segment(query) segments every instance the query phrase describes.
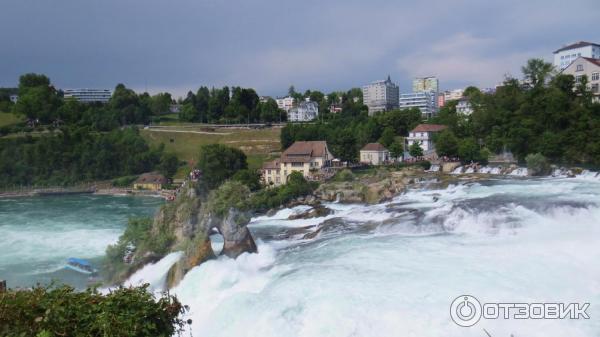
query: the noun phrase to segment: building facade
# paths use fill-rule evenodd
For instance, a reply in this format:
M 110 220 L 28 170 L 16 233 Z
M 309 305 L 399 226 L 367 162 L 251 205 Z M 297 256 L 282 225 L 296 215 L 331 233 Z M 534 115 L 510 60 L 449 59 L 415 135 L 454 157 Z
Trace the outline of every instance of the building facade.
M 414 92 L 425 92 L 423 91 L 439 93 L 439 80 L 435 77 L 431 76 L 433 77 L 429 77 L 417 78 L 413 79 L 412 90 Z
M 437 114 L 437 95 L 432 92 L 423 91 L 425 92 L 418 92 L 402 94 L 400 95 L 399 104 L 400 109 L 419 108 L 424 119 L 432 117 Z
M 456 109 L 457 114 L 467 115 L 471 115 L 473 111 L 472 106 L 468 98 L 462 98 L 457 102 Z
M 398 108 L 399 92 L 399 88 L 396 84 L 392 82 L 390 76 L 384 81 L 377 81 L 367 85 L 363 86 L 362 90 L 363 94 L 363 102 L 368 108 L 368 112 L 369 116 L 372 116 L 378 112 L 387 111 Z
M 554 56 L 554 61 L 553 63 L 557 70 L 561 71 L 565 69 L 573 62 L 579 57 L 589 58 L 596 59 L 600 59 L 600 45 L 595 43 L 587 42 L 583 41 L 579 41 L 579 42 L 568 45 L 561 48 L 553 52 Z
M 157 191 L 162 189 L 169 181 L 162 175 L 156 172 L 152 172 L 150 173 L 145 173 L 139 176 L 139 177 L 134 183 L 134 189 L 141 190 L 150 190 Z
M 464 89 L 453 89 L 455 90 L 450 90 L 443 92 L 443 96 L 445 97 L 445 101 L 448 102 L 454 100 L 458 100 L 462 98 L 464 93 Z
M 382 165 L 390 160 L 390 155 L 389 151 L 384 146 L 379 143 L 369 143 L 363 147 L 360 151 L 360 162 L 365 164 L 376 165 Z
M 64 99 L 75 99 L 80 102 L 85 103 L 93 103 L 97 102 L 104 103 L 108 103 L 112 95 L 111 90 L 107 89 L 64 89 Z
M 294 107 L 295 101 L 295 99 L 293 97 L 289 96 L 288 97 L 278 98 L 276 100 L 277 106 L 278 104 L 278 108 L 283 110 L 287 112 Z
M 435 150 L 435 145 L 433 139 L 433 135 L 447 128 L 445 125 L 431 124 L 420 124 L 409 132 L 409 136 L 406 138 L 407 142 L 407 148 L 414 144 L 416 142 L 418 143 L 425 153 L 431 152 Z
M 280 158 L 270 162 L 265 163 L 261 169 L 261 179 L 264 184 L 274 186 L 278 186 L 286 183 L 290 174 L 294 172 L 301 172 L 305 178 L 310 179 L 318 174 L 320 169 L 331 166 L 331 161 L 334 159 L 328 148 L 326 141 L 299 141 L 294 143 L 287 149 L 282 154 Z
M 594 96 L 594 101 L 600 101 L 600 60 L 598 59 L 583 57 L 579 57 L 567 67 L 560 73 L 565 74 L 573 75 L 576 83 L 581 83 L 583 76 L 587 76 L 587 86 Z
M 305 122 L 315 120 L 318 116 L 318 102 L 306 101 L 304 102 L 300 102 L 297 107 L 292 107 L 288 112 L 288 121 L 293 122 Z

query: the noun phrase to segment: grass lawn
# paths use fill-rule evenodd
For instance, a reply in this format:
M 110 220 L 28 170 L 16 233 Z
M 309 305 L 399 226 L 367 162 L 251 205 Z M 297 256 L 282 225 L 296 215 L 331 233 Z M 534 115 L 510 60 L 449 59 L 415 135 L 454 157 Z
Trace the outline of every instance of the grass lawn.
M 218 143 L 238 148 L 248 155 L 248 161 L 250 169 L 256 169 L 260 167 L 265 160 L 269 160 L 276 157 L 280 149 L 280 128 L 252 129 L 221 129 L 207 130 L 202 125 L 187 124 L 183 125 L 157 129 L 147 129 L 141 130 L 141 135 L 145 139 L 152 145 L 165 144 L 165 150 L 175 154 L 181 160 L 188 162 L 188 166 L 180 169 L 175 177 L 183 177 L 189 169 L 189 163 L 194 163 L 198 160 L 199 150 L 202 145 L 209 144 Z
M 0 127 L 8 126 L 11 125 L 16 124 L 23 121 L 23 118 L 22 118 L 11 113 L 0 112 Z

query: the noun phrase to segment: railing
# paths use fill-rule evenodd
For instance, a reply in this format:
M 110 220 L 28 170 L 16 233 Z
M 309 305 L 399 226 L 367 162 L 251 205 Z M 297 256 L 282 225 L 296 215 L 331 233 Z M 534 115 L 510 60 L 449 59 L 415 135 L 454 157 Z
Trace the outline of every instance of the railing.
M 42 186 L 38 185 L 30 186 L 6 186 L 0 188 L 0 196 L 29 196 L 40 195 L 63 194 L 93 193 L 99 188 L 106 184 L 102 183 L 85 183 L 87 184 L 82 184 L 70 186 L 48 186 L 50 185 Z

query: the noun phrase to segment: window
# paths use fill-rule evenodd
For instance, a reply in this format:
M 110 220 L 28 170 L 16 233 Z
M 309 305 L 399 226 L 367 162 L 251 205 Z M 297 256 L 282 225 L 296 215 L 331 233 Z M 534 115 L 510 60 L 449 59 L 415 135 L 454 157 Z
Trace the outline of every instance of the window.
M 301 162 L 292 162 L 291 166 L 294 167 L 302 167 L 303 165 L 303 163 Z
M 600 79 L 600 73 L 596 72 L 594 74 L 593 72 L 591 77 L 592 81 L 595 81 Z
M 583 76 L 581 75 L 579 75 L 575 77 L 575 82 L 577 83 L 581 83 L 582 78 Z
M 592 93 L 599 93 L 599 84 L 597 83 L 593 84 L 592 83 L 591 89 Z
M 583 66 L 584 65 L 581 64 L 577 65 L 576 71 L 583 71 Z

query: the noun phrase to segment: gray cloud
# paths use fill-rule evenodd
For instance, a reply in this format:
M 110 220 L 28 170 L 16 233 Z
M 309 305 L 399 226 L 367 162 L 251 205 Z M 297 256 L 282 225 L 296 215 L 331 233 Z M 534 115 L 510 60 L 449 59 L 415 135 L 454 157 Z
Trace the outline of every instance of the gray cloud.
M 169 91 L 181 95 L 200 86 L 243 85 L 257 88 L 261 94 L 282 95 L 291 83 L 301 90 L 310 88 L 328 91 L 355 87 L 390 74 L 407 91 L 412 76 L 437 75 L 444 89 L 471 84 L 485 86 L 495 85 L 507 72 L 518 76 L 520 67 L 529 57 L 543 57 L 549 60 L 554 49 L 566 43 L 578 40 L 600 41 L 598 34 L 593 34 L 600 4 L 597 0 L 551 1 L 502 1 L 432 0 L 428 2 L 335 0 L 328 1 L 234 0 L 173 0 L 167 1 L 95 0 L 4 0 L 0 12 L 0 29 L 4 36 L 0 51 L 0 86 L 14 86 L 20 74 L 27 72 L 45 72 L 58 87 L 112 87 L 121 82 L 138 90 Z

